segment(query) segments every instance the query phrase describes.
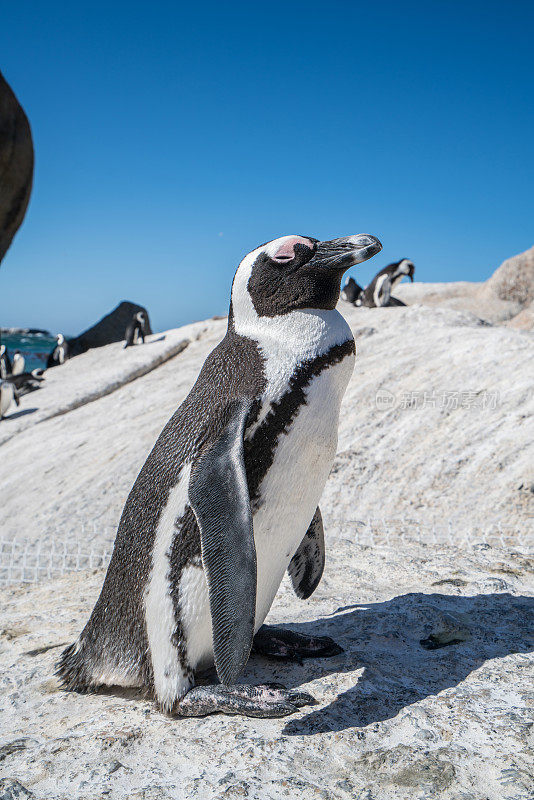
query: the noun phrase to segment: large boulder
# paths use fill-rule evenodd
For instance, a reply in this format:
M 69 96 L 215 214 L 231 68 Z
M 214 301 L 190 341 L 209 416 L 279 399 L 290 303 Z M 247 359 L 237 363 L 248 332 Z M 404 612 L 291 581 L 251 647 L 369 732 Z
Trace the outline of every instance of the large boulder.
M 124 339 L 126 327 L 131 320 L 133 315 L 141 311 L 145 314 L 147 322 L 145 330 L 147 335 L 152 334 L 148 313 L 144 307 L 128 301 L 122 301 L 117 307 L 93 326 L 69 341 L 70 352 L 71 356 L 78 355 L 92 348 L 101 347 Z
M 484 286 L 501 300 L 516 302 L 524 306 L 528 304 L 534 300 L 534 246 L 530 249 L 506 260 L 500 266 L 488 280 Z
M 421 304 L 428 306 L 443 306 L 463 311 L 468 311 L 493 324 L 504 324 L 517 317 L 518 322 L 513 326 L 525 328 L 529 324 L 521 314 L 534 299 L 534 247 L 504 261 L 495 271 L 488 280 L 482 283 L 468 282 L 402 284 L 396 288 L 395 295 L 407 305 Z
M 9 85 L 0 72 L 0 263 L 4 256 L 25 215 L 31 192 L 33 177 L 34 156 L 31 132 L 28 120 Z
M 534 301 L 533 301 L 516 315 L 505 323 L 509 327 L 515 328 L 521 330 L 531 331 L 534 330 Z

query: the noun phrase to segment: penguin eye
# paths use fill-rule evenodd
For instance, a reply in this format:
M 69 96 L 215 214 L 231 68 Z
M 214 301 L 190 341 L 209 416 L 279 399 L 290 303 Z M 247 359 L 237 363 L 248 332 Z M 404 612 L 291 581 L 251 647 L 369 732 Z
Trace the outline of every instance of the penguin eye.
M 284 264 L 295 261 L 298 263 L 304 263 L 310 259 L 313 254 L 313 243 L 311 239 L 301 236 L 291 236 L 282 238 L 281 242 L 274 242 L 279 245 L 276 250 L 269 258 L 276 264 Z

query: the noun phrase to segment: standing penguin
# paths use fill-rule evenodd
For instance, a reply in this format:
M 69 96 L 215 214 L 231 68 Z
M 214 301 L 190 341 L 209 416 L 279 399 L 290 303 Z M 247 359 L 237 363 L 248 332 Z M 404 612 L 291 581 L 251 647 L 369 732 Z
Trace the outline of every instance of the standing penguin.
M 64 364 L 69 357 L 69 345 L 62 334 L 57 334 L 56 339 L 56 345 L 49 355 L 47 362 L 47 368 L 49 368 Z
M 392 296 L 392 292 L 404 277 L 408 276 L 413 283 L 414 267 L 413 262 L 408 259 L 401 259 L 401 260 L 388 265 L 379 271 L 368 286 L 364 289 L 359 298 L 356 304 L 367 307 L 400 306 L 405 306 L 403 302 Z
M 137 312 L 133 317 L 126 329 L 125 336 L 125 343 L 124 348 L 138 344 L 140 339 L 144 344 L 145 338 L 144 330 L 145 331 L 146 318 L 143 312 Z
M 0 345 L 0 379 L 6 378 L 12 371 L 12 365 L 5 345 Z
M 377 239 L 366 234 L 326 241 L 300 236 L 285 236 L 255 249 L 243 259 L 233 280 L 227 335 L 208 357 L 193 388 L 163 430 L 139 474 L 124 507 L 111 560 L 100 596 L 80 638 L 63 652 L 57 671 L 66 689 L 88 691 L 102 685 L 141 686 L 152 690 L 161 709 L 185 716 L 205 715 L 216 711 L 266 717 L 283 716 L 312 701 L 311 696 L 270 684 L 258 687 L 235 684 L 252 651 L 293 658 L 328 656 L 342 651 L 329 637 L 310 637 L 263 624 L 287 568 L 298 597 L 309 598 L 321 579 L 324 562 L 324 536 L 318 503 L 336 452 L 340 403 L 353 370 L 355 346 L 350 327 L 336 309 L 342 275 L 351 266 L 375 255 L 382 247 Z M 221 685 L 194 687 L 196 672 L 215 663 Z
M 13 401 L 19 406 L 20 402 L 16 388 L 11 382 L 2 380 L 0 383 L 0 419 L 3 419 L 6 412 L 7 412 Z
M 353 277 L 349 277 L 341 293 L 341 298 L 346 301 L 355 305 L 363 290 L 362 287 L 358 285 Z
M 25 368 L 25 357 L 21 354 L 19 350 L 16 350 L 13 357 L 12 370 L 12 375 L 18 375 L 23 373 Z

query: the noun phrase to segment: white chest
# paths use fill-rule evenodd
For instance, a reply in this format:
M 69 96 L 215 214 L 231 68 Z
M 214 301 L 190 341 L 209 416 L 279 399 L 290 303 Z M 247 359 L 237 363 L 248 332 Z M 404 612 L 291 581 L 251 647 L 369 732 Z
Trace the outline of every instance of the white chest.
M 279 436 L 271 465 L 260 486 L 258 508 L 254 515 L 254 531 L 257 559 L 257 583 L 256 624 L 258 629 L 268 613 L 289 562 L 303 539 L 318 504 L 336 452 L 340 404 L 354 367 L 354 356 L 347 356 L 340 362 L 326 369 L 313 379 L 305 390 L 306 403 L 300 407 L 287 430 Z
M 6 413 L 10 406 L 13 400 L 14 393 L 11 385 L 6 383 L 1 387 L 0 392 L 0 416 L 2 416 Z

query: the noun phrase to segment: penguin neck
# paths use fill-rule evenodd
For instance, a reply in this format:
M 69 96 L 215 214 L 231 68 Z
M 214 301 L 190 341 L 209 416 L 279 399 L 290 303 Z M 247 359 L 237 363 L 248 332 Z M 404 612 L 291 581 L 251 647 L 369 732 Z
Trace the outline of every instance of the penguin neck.
M 229 330 L 254 341 L 263 359 L 263 369 L 267 387 L 265 393 L 271 401 L 276 400 L 286 391 L 288 382 L 303 362 L 310 362 L 326 353 L 333 347 L 344 343 L 353 338 L 350 327 L 340 313 L 336 310 L 301 309 L 273 317 L 259 317 L 250 302 L 250 313 L 246 315 L 235 313 L 236 309 L 232 307 L 229 322 Z

